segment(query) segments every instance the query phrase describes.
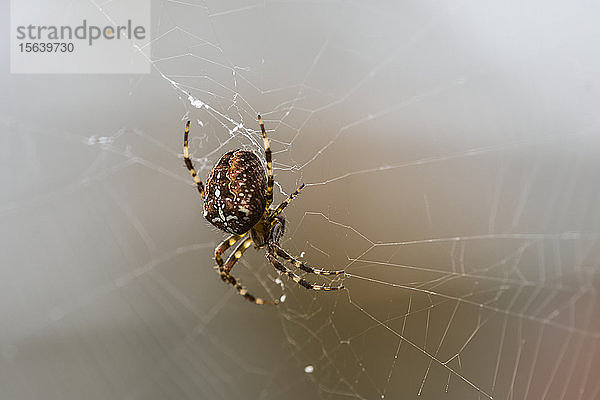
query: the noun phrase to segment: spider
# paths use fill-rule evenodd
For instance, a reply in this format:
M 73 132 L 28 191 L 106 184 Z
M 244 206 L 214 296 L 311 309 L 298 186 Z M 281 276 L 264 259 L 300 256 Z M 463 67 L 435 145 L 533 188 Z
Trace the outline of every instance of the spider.
M 262 132 L 267 170 L 254 152 L 238 149 L 228 152 L 221 157 L 208 176 L 206 190 L 193 165 L 189 154 L 188 140 L 190 121 L 186 124 L 184 135 L 184 162 L 196 184 L 203 201 L 203 215 L 212 225 L 232 235 L 215 248 L 216 268 L 222 280 L 234 286 L 238 293 L 251 302 L 258 304 L 277 304 L 278 300 L 267 300 L 251 295 L 231 273 L 232 268 L 252 244 L 257 249 L 266 248 L 266 258 L 279 272 L 288 276 L 304 288 L 319 291 L 330 291 L 343 289 L 344 285 L 332 286 L 317 285 L 307 281 L 284 265 L 279 258 L 308 273 L 320 275 L 342 275 L 344 270 L 328 270 L 311 267 L 288 254 L 279 244 L 285 229 L 285 219 L 282 212 L 306 185 L 303 184 L 276 208 L 272 209 L 274 180 L 270 144 L 260 114 L 258 120 Z M 232 245 L 241 241 L 224 263 L 222 256 Z

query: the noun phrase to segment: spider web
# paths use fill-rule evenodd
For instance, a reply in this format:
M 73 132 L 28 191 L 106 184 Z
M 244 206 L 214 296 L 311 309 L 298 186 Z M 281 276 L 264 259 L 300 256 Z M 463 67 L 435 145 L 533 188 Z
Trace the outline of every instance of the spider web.
M 221 398 L 300 399 L 309 398 L 590 399 L 600 397 L 600 351 L 598 246 L 600 235 L 598 168 L 598 56 L 589 50 L 599 44 L 594 12 L 584 3 L 504 4 L 315 2 L 209 2 L 164 1 L 153 3 L 152 75 L 145 77 L 61 77 L 50 83 L 42 77 L 30 85 L 17 76 L 9 79 L 17 99 L 2 120 L 4 161 L 1 242 L 7 261 L 3 273 L 0 384 L 8 398 Z M 257 307 L 243 300 L 213 272 L 213 249 L 224 236 L 201 218 L 201 203 L 181 159 L 184 121 L 192 119 L 190 152 L 203 180 L 221 154 L 236 147 L 263 152 L 256 116 L 261 112 L 273 147 L 277 205 L 303 181 L 307 187 L 286 210 L 287 230 L 281 245 L 312 266 L 346 269 L 343 292 L 309 292 L 274 271 L 261 252 L 248 251 L 233 270 L 253 295 L 284 300 L 278 307 Z M 83 84 L 64 95 L 61 111 L 40 109 L 30 118 L 31 91 L 44 103 L 75 80 Z M 325 284 L 338 282 L 307 275 L 309 280 Z

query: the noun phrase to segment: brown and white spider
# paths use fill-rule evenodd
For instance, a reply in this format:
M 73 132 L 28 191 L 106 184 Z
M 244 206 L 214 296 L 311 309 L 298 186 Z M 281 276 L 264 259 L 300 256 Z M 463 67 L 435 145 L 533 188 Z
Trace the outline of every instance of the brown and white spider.
M 328 286 L 312 284 L 295 273 L 277 259 L 280 257 L 303 271 L 319 275 L 342 275 L 344 270 L 326 270 L 309 266 L 289 255 L 280 245 L 280 240 L 284 233 L 285 219 L 281 213 L 305 185 L 303 184 L 274 210 L 270 208 L 273 198 L 274 180 L 270 145 L 260 114 L 258 120 L 262 131 L 267 167 L 266 174 L 263 164 L 253 152 L 237 149 L 224 154 L 210 172 L 205 189 L 194 168 L 189 154 L 188 139 L 190 121 L 187 122 L 184 135 L 184 158 L 185 164 L 195 182 L 203 200 L 203 215 L 212 225 L 232 235 L 215 248 L 215 258 L 221 279 L 235 287 L 241 296 L 257 304 L 275 304 L 279 302 L 261 299 L 250 294 L 230 273 L 234 265 L 252 244 L 257 249 L 266 247 L 266 257 L 277 270 L 293 279 L 297 283 L 307 289 L 329 291 L 343 289 L 344 285 Z M 245 238 L 224 263 L 221 256 L 230 246 Z

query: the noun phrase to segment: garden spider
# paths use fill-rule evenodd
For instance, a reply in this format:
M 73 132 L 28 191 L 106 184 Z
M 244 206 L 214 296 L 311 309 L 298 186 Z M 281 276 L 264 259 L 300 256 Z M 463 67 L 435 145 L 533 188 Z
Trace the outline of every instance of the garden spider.
M 344 285 L 328 286 L 312 284 L 295 273 L 278 260 L 278 256 L 301 270 L 318 275 L 342 275 L 344 270 L 326 270 L 309 266 L 288 254 L 279 244 L 285 228 L 285 219 L 281 213 L 287 205 L 291 202 L 304 186 L 303 184 L 274 210 L 270 208 L 273 198 L 274 180 L 270 145 L 260 114 L 258 120 L 262 131 L 267 167 L 266 171 L 258 157 L 253 152 L 237 149 L 224 154 L 211 171 L 207 180 L 206 191 L 193 166 L 189 153 L 188 140 L 190 121 L 187 122 L 184 135 L 184 158 L 185 164 L 195 182 L 203 200 L 203 215 L 212 225 L 232 235 L 215 248 L 215 258 L 221 279 L 235 287 L 240 295 L 248 300 L 257 304 L 278 304 L 277 300 L 271 301 L 253 296 L 230 273 L 234 265 L 252 244 L 257 249 L 266 247 L 266 258 L 279 272 L 288 276 L 306 289 L 328 291 L 343 289 Z M 225 263 L 221 257 L 226 250 L 242 239 L 244 239 L 234 250 Z

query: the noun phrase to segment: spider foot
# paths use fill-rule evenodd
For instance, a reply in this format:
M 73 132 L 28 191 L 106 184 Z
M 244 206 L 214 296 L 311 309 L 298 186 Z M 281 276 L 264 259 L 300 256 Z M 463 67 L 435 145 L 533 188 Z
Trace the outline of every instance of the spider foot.
M 279 300 L 266 300 L 255 296 L 249 293 L 247 289 L 242 286 L 240 281 L 235 278 L 227 272 L 221 269 L 220 272 L 221 279 L 225 282 L 230 284 L 235 287 L 238 292 L 241 296 L 245 298 L 249 301 L 261 305 L 275 305 L 279 304 Z

